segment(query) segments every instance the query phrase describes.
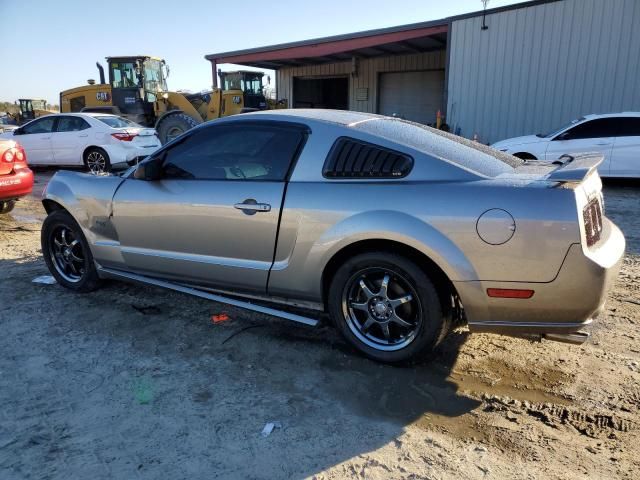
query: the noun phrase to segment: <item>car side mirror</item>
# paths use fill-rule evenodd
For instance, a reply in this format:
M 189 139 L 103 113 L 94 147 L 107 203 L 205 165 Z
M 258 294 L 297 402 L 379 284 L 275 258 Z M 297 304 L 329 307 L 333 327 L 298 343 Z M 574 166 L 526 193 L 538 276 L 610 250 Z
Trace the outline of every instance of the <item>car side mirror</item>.
M 162 158 L 156 158 L 149 161 L 144 162 L 138 165 L 134 173 L 133 177 L 136 179 L 148 181 L 153 181 L 158 180 L 162 178 Z
M 569 132 L 563 132 L 554 138 L 554 140 L 560 141 L 569 139 Z
M 21 128 L 18 128 L 13 130 L 13 135 L 19 135 L 23 134 L 23 132 Z

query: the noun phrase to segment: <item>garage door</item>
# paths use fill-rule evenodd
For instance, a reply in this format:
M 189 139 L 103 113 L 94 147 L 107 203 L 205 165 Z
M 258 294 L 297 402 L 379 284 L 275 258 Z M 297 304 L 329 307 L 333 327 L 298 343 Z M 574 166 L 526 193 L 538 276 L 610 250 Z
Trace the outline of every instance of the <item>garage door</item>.
M 425 124 L 435 123 L 437 110 L 443 110 L 444 78 L 444 70 L 437 70 L 433 71 L 380 73 L 380 84 L 379 114 L 395 116 Z

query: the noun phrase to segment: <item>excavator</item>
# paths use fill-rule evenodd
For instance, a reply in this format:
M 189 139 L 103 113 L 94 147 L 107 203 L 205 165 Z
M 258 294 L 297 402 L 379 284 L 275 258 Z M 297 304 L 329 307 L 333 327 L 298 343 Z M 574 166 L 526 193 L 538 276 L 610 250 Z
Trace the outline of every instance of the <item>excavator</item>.
M 199 93 L 169 92 L 166 80 L 171 72 L 164 59 L 139 54 L 138 56 L 106 57 L 109 79 L 107 83 L 103 66 L 97 61 L 100 84 L 91 79 L 85 85 L 60 92 L 60 112 L 101 112 L 114 114 L 125 117 L 141 125 L 155 128 L 162 143 L 170 141 L 191 128 L 205 121 L 236 114 L 269 108 L 263 90 L 263 73 L 254 71 L 217 72 L 220 79 L 220 88 L 214 80 L 214 88 L 210 91 Z

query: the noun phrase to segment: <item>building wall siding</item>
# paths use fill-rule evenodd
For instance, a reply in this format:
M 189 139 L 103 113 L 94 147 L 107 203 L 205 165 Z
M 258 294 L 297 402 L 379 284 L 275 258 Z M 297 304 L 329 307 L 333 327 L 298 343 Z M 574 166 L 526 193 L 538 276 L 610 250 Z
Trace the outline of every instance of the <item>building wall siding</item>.
M 293 103 L 293 77 L 316 77 L 342 75 L 349 75 L 349 110 L 376 113 L 378 98 L 378 79 L 379 73 L 386 72 L 445 69 L 446 53 L 442 51 L 383 57 L 358 60 L 358 76 L 351 76 L 352 65 L 351 61 L 310 66 L 284 68 L 277 71 L 276 76 L 277 95 L 278 99 L 287 99 L 290 107 Z M 360 88 L 368 88 L 368 97 L 366 101 L 356 100 L 356 91 Z
M 491 143 L 509 137 L 545 131 L 585 114 L 625 111 L 640 111 L 640 0 L 565 0 L 488 15 L 486 19 L 488 30 L 481 30 L 482 16 L 454 21 L 450 29 L 447 120 L 454 132 L 458 127 L 462 136 L 469 137 L 478 134 L 480 141 Z

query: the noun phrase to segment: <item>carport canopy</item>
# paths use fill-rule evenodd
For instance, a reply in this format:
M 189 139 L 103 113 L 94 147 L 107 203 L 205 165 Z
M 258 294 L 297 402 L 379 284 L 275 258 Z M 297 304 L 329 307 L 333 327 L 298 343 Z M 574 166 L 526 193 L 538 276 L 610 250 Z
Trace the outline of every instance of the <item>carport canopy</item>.
M 260 68 L 276 70 L 285 67 L 291 67 L 348 61 L 355 57 L 364 58 L 425 52 L 441 50 L 446 48 L 448 25 L 447 21 L 432 21 L 329 37 L 244 50 L 210 54 L 204 57 L 211 62 L 215 82 L 218 64 L 231 63 Z

